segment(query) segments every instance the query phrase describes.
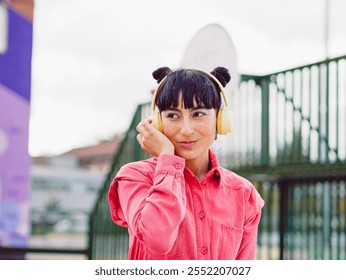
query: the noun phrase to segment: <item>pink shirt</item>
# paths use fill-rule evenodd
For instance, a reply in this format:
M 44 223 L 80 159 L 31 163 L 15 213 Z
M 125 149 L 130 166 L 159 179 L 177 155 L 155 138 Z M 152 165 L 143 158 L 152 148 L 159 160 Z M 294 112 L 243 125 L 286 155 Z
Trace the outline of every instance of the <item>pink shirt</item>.
M 264 202 L 254 187 L 250 182 L 234 173 L 219 166 L 216 155 L 210 150 L 209 155 L 212 168 L 201 182 L 185 166 L 185 159 L 174 155 L 164 155 L 146 160 L 130 163 L 122 167 L 110 186 L 109 195 L 109 201 L 112 219 L 118 225 L 128 227 L 129 233 L 129 259 L 151 260 L 162 259 L 183 259 L 188 260 L 197 259 L 206 260 L 229 259 L 254 259 L 256 252 L 257 230 Z

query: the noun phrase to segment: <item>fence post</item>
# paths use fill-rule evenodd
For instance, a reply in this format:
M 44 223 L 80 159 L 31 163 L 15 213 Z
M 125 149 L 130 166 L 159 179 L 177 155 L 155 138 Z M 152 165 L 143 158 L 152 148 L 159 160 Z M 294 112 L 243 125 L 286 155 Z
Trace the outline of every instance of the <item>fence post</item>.
M 269 164 L 269 79 L 267 78 L 263 78 L 260 83 L 262 90 L 261 103 L 262 101 L 262 108 L 261 133 L 261 165 L 264 166 L 268 166 Z
M 143 158 L 141 156 L 143 152 L 139 143 L 138 142 L 136 137 L 138 132 L 136 131 L 136 127 L 135 125 L 139 124 L 139 123 L 142 119 L 142 111 L 143 105 L 139 105 L 136 110 L 135 115 L 133 119 L 134 125 L 132 128 L 133 130 L 131 134 L 131 141 L 133 141 L 133 145 L 134 152 L 132 161 L 137 161 Z
M 94 213 L 93 211 L 89 217 L 89 222 L 88 237 L 88 241 L 87 256 L 88 260 L 92 260 L 93 256 L 93 240 L 94 236 L 93 231 L 93 224 L 94 218 L 93 220 Z
M 287 179 L 284 178 L 278 182 L 280 194 L 279 221 L 279 240 L 280 254 L 279 259 L 282 260 L 284 259 L 285 241 L 285 234 L 287 230 L 288 210 L 288 183 Z

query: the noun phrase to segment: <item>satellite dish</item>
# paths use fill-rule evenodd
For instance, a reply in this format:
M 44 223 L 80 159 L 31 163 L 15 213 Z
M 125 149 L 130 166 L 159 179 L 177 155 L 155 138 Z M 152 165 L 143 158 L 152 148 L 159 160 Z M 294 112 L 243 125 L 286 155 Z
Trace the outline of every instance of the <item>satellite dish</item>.
M 231 81 L 225 88 L 228 94 L 238 87 L 239 81 L 239 77 L 236 59 L 236 51 L 232 39 L 226 30 L 219 24 L 214 23 L 206 26 L 199 31 L 198 31 L 189 44 L 181 63 L 181 68 L 195 68 L 204 70 L 210 72 L 219 65 L 225 67 L 230 70 L 231 77 Z

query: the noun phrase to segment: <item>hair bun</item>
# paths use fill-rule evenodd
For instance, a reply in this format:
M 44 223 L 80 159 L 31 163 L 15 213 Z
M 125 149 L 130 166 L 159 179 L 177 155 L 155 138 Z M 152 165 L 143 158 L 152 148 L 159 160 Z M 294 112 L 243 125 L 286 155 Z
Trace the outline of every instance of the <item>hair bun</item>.
M 227 68 L 221 67 L 217 67 L 210 73 L 214 76 L 219 80 L 221 84 L 225 87 L 231 79 L 231 76 Z
M 152 75 L 157 82 L 158 83 L 160 83 L 161 80 L 173 71 L 170 68 L 166 67 L 161 67 L 152 72 Z

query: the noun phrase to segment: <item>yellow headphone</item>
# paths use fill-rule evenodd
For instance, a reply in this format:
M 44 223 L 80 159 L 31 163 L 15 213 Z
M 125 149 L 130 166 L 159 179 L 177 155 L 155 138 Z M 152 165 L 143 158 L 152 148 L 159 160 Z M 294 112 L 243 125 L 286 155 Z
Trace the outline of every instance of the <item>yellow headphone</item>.
M 229 107 L 229 102 L 224 87 L 216 77 L 210 73 L 204 71 L 199 69 L 188 69 L 191 70 L 196 70 L 204 73 L 216 82 L 220 89 L 221 95 L 223 98 L 224 102 L 219 110 L 217 117 L 217 122 L 216 127 L 217 133 L 221 135 L 225 135 L 232 132 L 233 128 L 233 114 Z M 154 92 L 151 105 L 151 113 L 152 125 L 156 128 L 161 132 L 163 132 L 163 128 L 162 123 L 160 112 L 155 109 L 156 97 L 159 89 L 163 82 L 166 80 L 167 76 L 160 81 L 160 82 Z

